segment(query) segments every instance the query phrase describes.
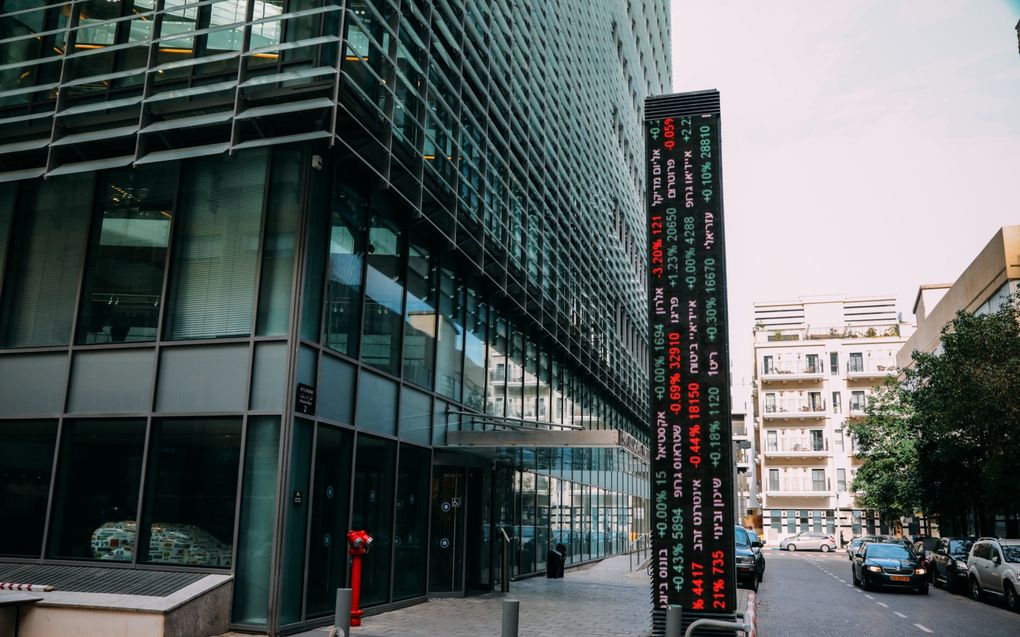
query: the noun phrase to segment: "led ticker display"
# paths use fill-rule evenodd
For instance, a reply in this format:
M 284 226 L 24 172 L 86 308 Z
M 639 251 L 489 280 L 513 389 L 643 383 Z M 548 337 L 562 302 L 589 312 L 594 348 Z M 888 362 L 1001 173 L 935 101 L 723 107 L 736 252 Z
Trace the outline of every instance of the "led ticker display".
M 645 126 L 648 186 L 647 215 L 648 219 L 651 413 L 651 447 L 653 604 L 659 610 L 673 603 L 682 606 L 686 622 L 689 615 L 735 613 L 736 597 L 733 527 L 734 523 L 733 472 L 728 360 L 718 101 L 717 92 L 649 98 Z M 716 107 L 699 111 L 707 97 Z

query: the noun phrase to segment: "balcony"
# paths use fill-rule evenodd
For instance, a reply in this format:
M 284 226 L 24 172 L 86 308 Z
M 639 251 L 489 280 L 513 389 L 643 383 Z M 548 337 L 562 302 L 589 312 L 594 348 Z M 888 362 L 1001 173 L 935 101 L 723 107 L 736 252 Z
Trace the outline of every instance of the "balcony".
M 779 437 L 777 440 L 766 442 L 765 458 L 825 458 L 830 456 L 828 439 L 822 438 Z
M 764 406 L 764 418 L 768 420 L 791 419 L 799 420 L 824 418 L 826 413 L 825 401 L 820 399 L 811 401 L 789 400 L 782 400 L 771 403 L 767 401 Z
M 824 379 L 824 366 L 819 363 L 813 364 L 797 363 L 793 363 L 788 365 L 778 364 L 772 366 L 764 370 L 761 376 L 762 383 L 783 383 L 809 381 L 819 381 Z
M 867 381 L 879 380 L 888 377 L 896 376 L 899 371 L 894 360 L 871 360 L 865 361 L 851 358 L 847 365 L 847 380 L 869 380 Z
M 768 480 L 766 484 L 766 494 L 771 496 L 794 497 L 830 497 L 834 495 L 828 480 L 814 480 L 809 477 L 796 477 L 782 479 L 778 481 Z

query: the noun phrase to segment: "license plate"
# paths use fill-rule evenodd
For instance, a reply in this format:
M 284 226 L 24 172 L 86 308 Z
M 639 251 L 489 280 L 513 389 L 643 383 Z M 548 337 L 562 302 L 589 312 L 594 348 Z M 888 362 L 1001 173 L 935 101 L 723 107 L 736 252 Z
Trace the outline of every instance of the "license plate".
M 909 582 L 910 580 L 909 576 L 901 576 L 893 575 L 889 577 L 893 581 L 905 582 Z

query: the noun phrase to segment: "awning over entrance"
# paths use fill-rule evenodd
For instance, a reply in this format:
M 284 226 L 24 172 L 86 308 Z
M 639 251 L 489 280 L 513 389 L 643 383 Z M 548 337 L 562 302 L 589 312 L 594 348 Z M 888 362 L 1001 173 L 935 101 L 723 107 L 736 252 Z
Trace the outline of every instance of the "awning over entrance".
M 466 449 L 494 449 L 524 447 L 529 448 L 623 448 L 642 458 L 647 458 L 649 453 L 647 447 L 625 432 L 618 430 L 553 430 L 531 429 L 510 429 L 508 430 L 462 431 L 448 431 L 445 448 Z

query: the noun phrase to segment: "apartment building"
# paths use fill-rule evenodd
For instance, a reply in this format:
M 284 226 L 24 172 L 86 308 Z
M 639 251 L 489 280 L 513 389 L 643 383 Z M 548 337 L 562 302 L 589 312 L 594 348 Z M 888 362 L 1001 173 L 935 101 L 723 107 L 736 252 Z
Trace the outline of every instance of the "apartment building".
M 756 468 L 763 527 L 767 541 L 771 543 L 801 531 L 825 532 L 847 540 L 855 534 L 886 532 L 876 511 L 861 508 L 850 486 L 861 460 L 846 426 L 854 419 L 864 417 L 867 404 L 877 385 L 897 375 L 896 354 L 914 328 L 898 320 L 895 298 L 886 296 L 862 297 L 804 297 L 791 301 L 755 303 L 753 396 L 754 424 L 758 462 Z

